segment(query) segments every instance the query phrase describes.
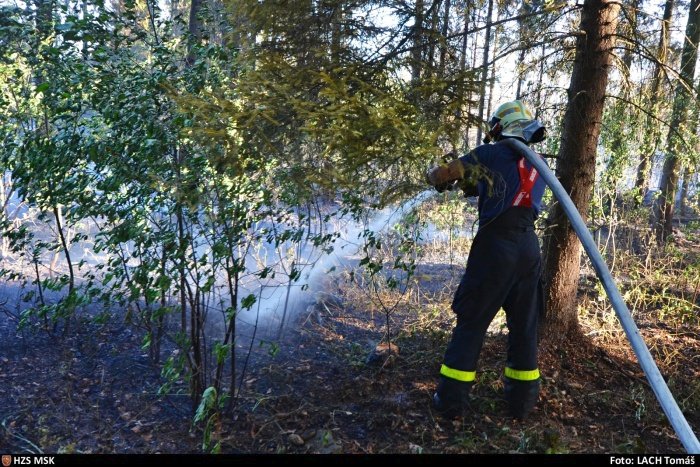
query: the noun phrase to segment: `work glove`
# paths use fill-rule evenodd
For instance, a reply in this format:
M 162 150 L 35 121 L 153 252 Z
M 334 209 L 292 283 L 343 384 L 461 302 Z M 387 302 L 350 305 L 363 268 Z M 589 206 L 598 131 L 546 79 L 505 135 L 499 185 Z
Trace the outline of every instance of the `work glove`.
M 459 180 L 463 179 L 465 170 L 462 162 L 458 159 L 454 159 L 447 163 L 430 168 L 426 173 L 426 182 L 440 192 L 454 188 Z

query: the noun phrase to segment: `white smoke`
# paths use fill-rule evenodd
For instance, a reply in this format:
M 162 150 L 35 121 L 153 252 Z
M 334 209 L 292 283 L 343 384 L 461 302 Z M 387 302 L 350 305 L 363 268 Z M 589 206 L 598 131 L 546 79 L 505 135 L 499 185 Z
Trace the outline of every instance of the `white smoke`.
M 250 323 L 256 322 L 265 335 L 279 335 L 286 325 L 292 322 L 316 300 L 317 295 L 323 292 L 328 278 L 349 266 L 360 258 L 363 245 L 363 236 L 366 231 L 380 234 L 388 231 L 408 213 L 427 198 L 432 192 L 426 191 L 399 205 L 373 212 L 361 221 L 350 219 L 336 219 L 334 223 L 324 226 L 327 231 L 339 234 L 330 253 L 324 252 L 312 245 L 306 245 L 292 253 L 288 258 L 281 257 L 279 252 L 289 252 L 293 245 L 283 245 L 287 248 L 277 248 L 276 253 L 268 256 L 268 264 L 290 263 L 292 259 L 299 266 L 304 265 L 300 279 L 294 282 L 269 280 L 246 284 L 246 289 L 257 296 L 257 303 L 249 310 L 242 310 L 239 315 L 240 319 Z

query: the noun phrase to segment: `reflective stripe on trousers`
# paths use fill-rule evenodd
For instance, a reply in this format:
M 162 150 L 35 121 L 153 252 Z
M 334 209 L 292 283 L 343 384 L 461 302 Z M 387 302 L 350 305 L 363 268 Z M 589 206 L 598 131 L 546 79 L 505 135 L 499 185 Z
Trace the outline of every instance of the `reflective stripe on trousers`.
M 504 371 L 504 375 L 509 378 L 516 380 L 523 381 L 531 381 L 539 379 L 540 374 L 538 369 L 530 370 L 516 370 L 507 366 Z
M 475 380 L 476 372 L 474 371 L 464 371 L 451 368 L 444 364 L 441 367 L 440 374 L 447 377 L 458 381 L 465 382 L 471 382 Z

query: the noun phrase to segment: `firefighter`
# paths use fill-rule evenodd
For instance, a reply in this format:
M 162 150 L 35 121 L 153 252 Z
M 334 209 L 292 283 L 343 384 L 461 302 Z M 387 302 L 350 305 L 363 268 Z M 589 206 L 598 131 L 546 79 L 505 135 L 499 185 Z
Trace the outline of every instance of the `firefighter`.
M 507 358 L 503 377 L 505 395 L 511 417 L 524 418 L 532 410 L 538 399 L 540 378 L 537 362 L 537 338 L 538 318 L 544 307 L 541 279 L 542 265 L 539 242 L 534 229 L 534 222 L 539 213 L 545 184 L 527 160 L 501 141 L 510 138 L 516 138 L 527 144 L 539 142 L 545 138 L 545 127 L 532 114 L 522 101 L 516 100 L 500 105 L 489 121 L 490 130 L 482 145 L 447 164 L 430 169 L 426 175 L 429 184 L 440 191 L 464 184 L 472 175 L 477 177 L 479 227 L 471 248 L 465 272 L 454 296 L 452 306 L 457 319 L 440 371 L 440 381 L 433 397 L 433 407 L 448 418 L 460 415 L 467 406 L 470 390 L 475 381 L 478 358 L 488 326 L 501 307 L 505 311 L 508 331 Z

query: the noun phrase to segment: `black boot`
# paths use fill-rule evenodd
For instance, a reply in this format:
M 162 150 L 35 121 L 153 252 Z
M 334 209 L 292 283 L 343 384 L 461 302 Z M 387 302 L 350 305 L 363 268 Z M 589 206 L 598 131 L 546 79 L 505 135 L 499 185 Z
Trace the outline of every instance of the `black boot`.
M 454 418 L 463 415 L 469 407 L 469 394 L 474 382 L 464 382 L 441 376 L 437 389 L 433 396 L 433 407 L 439 414 L 447 418 Z
M 522 381 L 504 377 L 504 386 L 505 398 L 508 404 L 509 411 L 509 415 L 515 418 L 522 419 L 526 417 L 531 412 L 538 400 L 540 383 L 539 379 L 531 381 Z

